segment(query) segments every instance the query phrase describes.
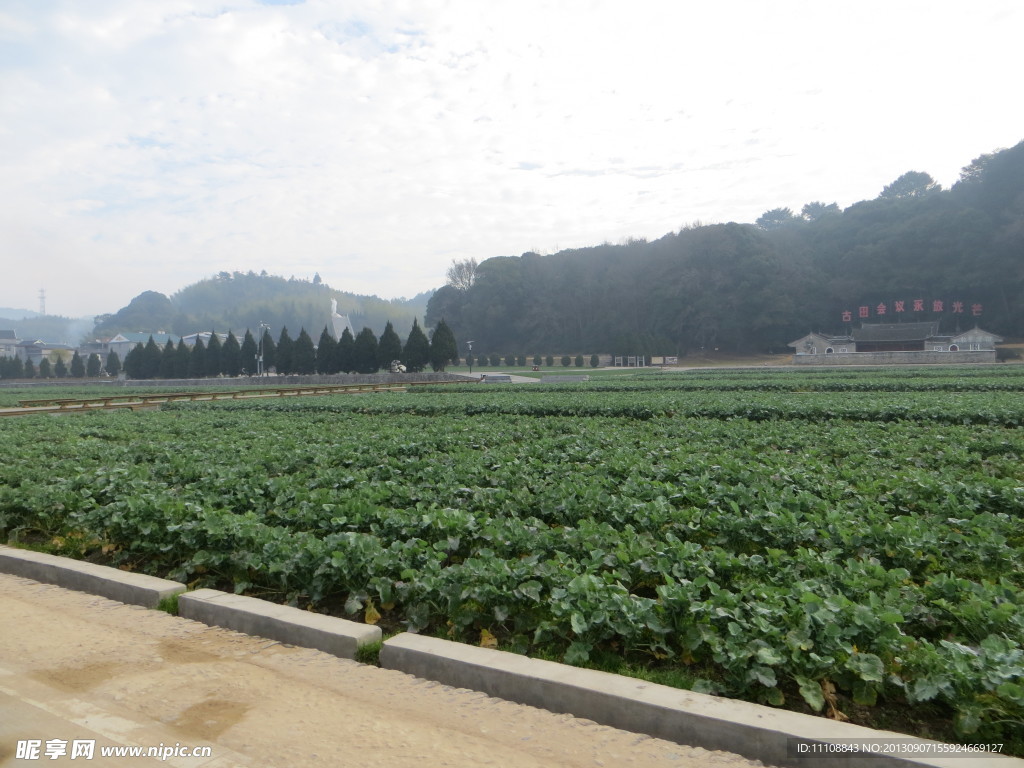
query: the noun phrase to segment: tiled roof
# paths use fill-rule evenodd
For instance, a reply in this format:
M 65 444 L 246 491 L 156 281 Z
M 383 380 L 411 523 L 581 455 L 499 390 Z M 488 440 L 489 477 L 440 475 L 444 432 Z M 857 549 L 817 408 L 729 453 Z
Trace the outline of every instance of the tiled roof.
M 895 342 L 918 341 L 938 336 L 938 321 L 932 322 L 901 323 L 889 324 L 864 324 L 858 329 L 853 330 L 852 337 L 857 342 Z

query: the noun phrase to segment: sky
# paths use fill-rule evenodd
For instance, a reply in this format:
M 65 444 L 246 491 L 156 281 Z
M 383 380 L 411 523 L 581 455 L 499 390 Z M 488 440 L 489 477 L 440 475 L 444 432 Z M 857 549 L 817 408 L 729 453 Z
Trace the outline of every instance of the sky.
M 48 313 L 74 317 L 116 311 L 144 290 L 172 293 L 220 271 L 255 271 L 310 280 L 316 273 L 335 289 L 390 299 L 441 287 L 451 261 L 591 246 L 638 237 L 653 239 L 695 223 L 753 222 L 768 209 L 837 202 L 841 208 L 877 196 L 884 186 L 910 170 L 927 172 L 947 189 L 974 158 L 1024 140 L 1024 101 L 1019 94 L 1024 7 L 1018 0 L 810 0 L 346 0 L 3 0 L 0 4 L 0 306 L 37 310 L 42 289 Z

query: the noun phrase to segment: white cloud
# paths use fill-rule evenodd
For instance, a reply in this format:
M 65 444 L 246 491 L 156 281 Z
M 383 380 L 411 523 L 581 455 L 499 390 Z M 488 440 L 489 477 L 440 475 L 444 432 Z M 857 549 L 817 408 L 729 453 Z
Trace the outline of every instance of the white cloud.
M 1024 109 L 1007 84 L 1018 67 L 1016 35 L 1023 15 L 1011 0 L 835 4 L 741 0 L 701 5 L 673 2 L 516 2 L 258 2 L 254 0 L 87 3 L 21 0 L 0 12 L 0 37 L 10 52 L 0 57 L 1 246 L 7 257 L 0 305 L 29 306 L 40 287 L 46 287 L 51 311 L 66 313 L 113 311 L 144 289 L 172 291 L 225 268 L 307 276 L 318 271 L 334 288 L 386 295 L 410 295 L 441 284 L 449 260 L 587 245 L 632 235 L 656 237 L 691 221 L 751 221 L 768 208 L 821 200 L 846 205 L 871 196 L 906 170 L 925 170 L 947 186 L 974 156 L 1018 142 Z

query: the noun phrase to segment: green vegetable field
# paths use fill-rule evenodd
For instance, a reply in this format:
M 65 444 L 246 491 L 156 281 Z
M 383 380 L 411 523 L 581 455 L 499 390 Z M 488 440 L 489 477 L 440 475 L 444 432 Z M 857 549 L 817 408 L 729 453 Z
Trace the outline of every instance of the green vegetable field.
M 620 671 L 699 690 L 948 740 L 1006 742 L 1008 752 L 1024 753 L 1024 365 L 962 369 L 625 373 L 570 385 L 458 385 L 390 394 L 172 405 L 161 411 L 24 417 L 0 423 L 0 537 L 206 586 L 224 588 L 408 630 Z M 27 394 L 3 390 L 5 403 Z

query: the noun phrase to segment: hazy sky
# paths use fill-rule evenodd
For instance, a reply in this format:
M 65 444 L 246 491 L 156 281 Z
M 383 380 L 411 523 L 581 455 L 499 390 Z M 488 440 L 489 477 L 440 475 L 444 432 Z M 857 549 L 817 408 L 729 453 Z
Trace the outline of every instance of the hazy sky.
M 172 292 L 221 270 L 252 270 L 310 279 L 316 271 L 334 288 L 395 298 L 441 286 L 451 259 L 552 251 L 639 236 L 655 238 L 693 222 L 753 221 L 767 209 L 819 201 L 845 206 L 872 197 L 906 170 L 926 171 L 948 188 L 971 159 L 1024 140 L 1024 102 L 1019 93 L 1024 7 L 1018 0 L 809 0 L 606 0 L 364 0 L 2 0 L 0 9 L 0 305 L 36 309 L 42 287 L 50 314 L 77 315 L 115 311 L 144 289 Z

